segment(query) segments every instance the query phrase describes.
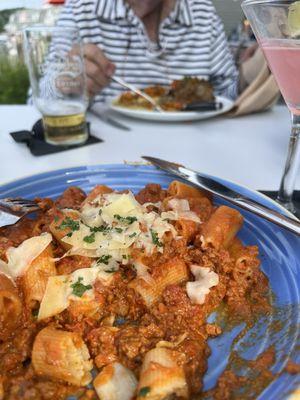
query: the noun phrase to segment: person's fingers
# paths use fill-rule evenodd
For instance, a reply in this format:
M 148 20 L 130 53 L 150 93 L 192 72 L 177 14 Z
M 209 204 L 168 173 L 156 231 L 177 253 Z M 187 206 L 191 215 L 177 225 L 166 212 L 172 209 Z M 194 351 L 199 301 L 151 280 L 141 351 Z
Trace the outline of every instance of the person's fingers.
M 93 97 L 101 90 L 94 81 L 94 80 L 88 77 L 87 76 L 86 83 L 86 88 L 89 96 L 92 97 Z
M 86 60 L 85 67 L 86 71 L 86 75 L 93 80 L 94 80 L 99 89 L 101 89 L 106 86 L 109 82 L 109 78 L 106 77 L 103 72 L 98 65 L 88 60 Z
M 98 66 L 106 77 L 109 78 L 114 74 L 115 70 L 115 66 L 105 55 L 101 49 L 97 46 L 93 44 L 87 44 L 85 45 L 84 46 L 84 56 Z

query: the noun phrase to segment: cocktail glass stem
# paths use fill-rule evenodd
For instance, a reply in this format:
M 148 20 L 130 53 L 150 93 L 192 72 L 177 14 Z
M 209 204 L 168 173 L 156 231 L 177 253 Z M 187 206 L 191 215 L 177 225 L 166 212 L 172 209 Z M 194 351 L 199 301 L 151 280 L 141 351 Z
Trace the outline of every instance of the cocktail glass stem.
M 300 116 L 292 113 L 292 127 L 287 158 L 283 176 L 281 182 L 277 200 L 280 203 L 290 211 L 290 212 L 295 213 L 296 211 L 295 207 L 292 201 L 293 193 L 295 185 L 295 182 L 299 168 L 300 160 Z

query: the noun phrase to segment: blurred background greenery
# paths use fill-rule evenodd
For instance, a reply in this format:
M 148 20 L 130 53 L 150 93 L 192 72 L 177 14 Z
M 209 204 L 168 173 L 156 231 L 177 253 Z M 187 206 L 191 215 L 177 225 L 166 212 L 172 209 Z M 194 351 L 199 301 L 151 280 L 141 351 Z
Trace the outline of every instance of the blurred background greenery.
M 29 85 L 29 79 L 27 69 L 24 62 L 23 45 L 23 29 L 27 26 L 31 26 L 35 24 L 50 25 L 54 24 L 60 10 L 60 6 L 52 6 L 41 0 L 41 6 L 36 8 L 13 8 L 15 4 L 24 4 L 25 7 L 30 6 L 28 1 L 20 2 L 15 2 L 12 0 L 6 1 L 8 8 L 11 4 L 12 9 L 2 8 L 3 5 L 2 0 L 0 0 L 0 104 L 26 104 L 27 96 Z
M 5 43 L 1 45 L 0 58 L 0 104 L 22 104 L 26 103 L 28 89 L 29 87 L 29 79 L 27 70 L 24 61 L 21 57 L 10 55 L 6 48 L 5 49 Z M 4 10 L 0 12 L 0 34 L 4 32 L 5 28 L 9 21 L 11 15 L 17 12 L 19 10 Z
M 20 61 L 16 59 L 10 59 L 2 55 L 0 58 L 0 104 L 22 104 L 26 103 L 28 89 L 29 87 L 29 81 L 28 72 L 24 62 Z

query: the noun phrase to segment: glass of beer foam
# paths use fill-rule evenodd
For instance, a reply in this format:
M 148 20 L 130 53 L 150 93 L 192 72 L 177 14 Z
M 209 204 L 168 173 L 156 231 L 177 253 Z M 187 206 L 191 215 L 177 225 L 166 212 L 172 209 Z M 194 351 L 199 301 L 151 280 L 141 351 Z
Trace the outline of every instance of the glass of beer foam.
M 88 104 L 88 98 L 86 90 L 86 78 L 84 66 L 83 48 L 78 29 L 71 27 L 46 27 L 40 26 L 31 27 L 24 29 L 24 51 L 29 72 L 33 100 L 35 105 L 42 114 L 46 141 L 51 144 L 64 146 L 82 144 L 88 139 L 88 135 L 86 119 L 86 111 Z

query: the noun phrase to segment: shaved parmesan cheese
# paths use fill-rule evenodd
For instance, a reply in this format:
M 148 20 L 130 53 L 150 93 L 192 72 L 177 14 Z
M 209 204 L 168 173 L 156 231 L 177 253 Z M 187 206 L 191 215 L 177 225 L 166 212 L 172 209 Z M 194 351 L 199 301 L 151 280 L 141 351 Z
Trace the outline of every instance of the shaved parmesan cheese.
M 131 215 L 140 208 L 139 204 L 132 193 L 126 194 L 110 194 L 106 195 L 106 200 L 111 203 L 103 207 L 102 212 L 102 216 L 104 220 L 109 223 L 113 220 L 115 215 L 118 215 L 122 217 L 126 217 L 129 215 Z
M 201 221 L 199 217 L 198 217 L 196 213 L 190 210 L 189 202 L 187 200 L 174 198 L 174 199 L 169 200 L 168 204 L 172 211 L 169 211 L 161 213 L 161 217 L 164 219 L 169 220 L 175 220 L 184 219 L 193 221 L 197 223 L 201 223 Z
M 190 268 L 192 273 L 195 277 L 195 282 L 187 282 L 186 288 L 188 296 L 193 303 L 200 304 L 204 304 L 206 295 L 210 293 L 210 288 L 218 285 L 219 281 L 219 275 L 207 268 L 195 265 L 192 265 Z
M 53 276 L 49 277 L 44 295 L 40 305 L 38 316 L 38 320 L 40 320 L 51 317 L 61 312 L 67 308 L 69 304 L 68 296 L 69 294 L 68 275 L 62 275 L 60 276 Z
M 118 269 L 117 263 L 127 264 L 128 256 L 133 248 L 139 248 L 151 255 L 156 248 L 158 252 L 163 252 L 163 238 L 166 232 L 170 232 L 174 238 L 178 234 L 172 224 L 162 218 L 159 213 L 154 211 L 148 212 L 147 208 L 139 204 L 136 200 L 133 194 L 130 192 L 125 194 L 111 193 L 100 195 L 93 201 L 85 204 L 81 211 L 81 217 L 79 221 L 79 229 L 69 233 L 61 240 L 72 247 L 71 248 L 68 255 L 79 255 L 97 258 L 109 255 L 111 259 L 109 263 L 114 271 Z
M 7 263 L 0 259 L 0 273 L 1 273 L 11 280 L 12 281 L 14 282 L 11 275 L 10 276 L 10 271 L 8 266 Z
M 75 271 L 69 276 L 68 283 L 68 284 L 71 289 L 71 285 L 75 284 L 80 281 L 81 284 L 87 287 L 93 285 L 96 279 L 98 274 L 98 270 L 95 268 L 82 268 L 84 269 L 79 269 Z M 79 298 L 83 299 L 84 297 L 88 297 L 92 298 L 94 297 L 93 292 L 93 288 L 86 290 L 82 296 Z M 69 299 L 76 300 L 78 300 L 78 296 L 75 295 L 71 293 L 70 292 Z
M 40 320 L 51 317 L 60 313 L 69 307 L 70 301 L 85 302 L 94 299 L 94 295 L 93 286 L 96 280 L 100 280 L 104 286 L 108 286 L 111 282 L 113 278 L 113 274 L 102 271 L 95 267 L 90 268 L 85 268 L 79 269 L 68 275 L 54 276 L 49 278 L 47 284 L 45 292 L 39 309 L 38 320 Z M 84 290 L 81 296 L 76 293 L 73 288 L 80 284 L 79 288 L 83 287 Z
M 148 271 L 148 267 L 146 265 L 139 261 L 134 261 L 133 264 L 135 268 L 137 275 L 138 278 L 141 278 L 150 284 L 155 284 L 155 283 Z
M 193 221 L 197 223 L 201 223 L 202 222 L 200 218 L 199 218 L 195 212 L 191 211 L 187 211 L 179 213 L 179 219 L 184 219 Z
M 11 247 L 7 250 L 6 255 L 8 262 L 6 263 L 1 260 L 0 267 L 0 271 L 14 279 L 24 274 L 31 264 L 47 247 L 51 243 L 52 239 L 52 235 L 48 233 L 44 233 L 39 236 L 32 237 L 26 240 L 17 247 Z
M 190 208 L 188 200 L 184 199 L 172 198 L 174 199 L 169 200 L 168 203 L 169 207 L 173 210 L 179 212 L 191 211 L 190 210 Z
M 89 226 L 93 227 L 98 226 L 100 226 L 103 222 L 103 220 L 101 216 L 101 213 L 99 213 L 99 207 L 95 207 L 94 205 L 87 203 L 82 207 L 81 212 L 81 217 L 83 222 Z
M 113 280 L 113 273 L 103 271 L 99 271 L 97 277 L 97 278 L 104 286 L 108 286 L 110 285 L 112 280 Z

